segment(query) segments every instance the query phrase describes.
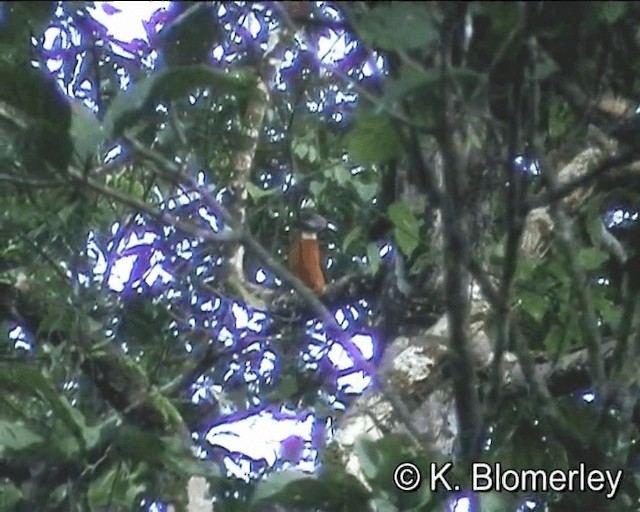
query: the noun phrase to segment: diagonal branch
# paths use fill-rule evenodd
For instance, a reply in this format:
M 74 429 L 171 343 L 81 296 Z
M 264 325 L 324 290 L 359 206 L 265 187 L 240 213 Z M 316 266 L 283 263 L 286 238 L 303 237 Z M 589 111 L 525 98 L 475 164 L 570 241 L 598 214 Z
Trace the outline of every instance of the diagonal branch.
M 630 164 L 638 160 L 640 156 L 640 146 L 632 146 L 622 153 L 609 155 L 602 160 L 591 170 L 569 181 L 562 183 L 558 183 L 555 187 L 544 192 L 526 201 L 525 205 L 527 211 L 542 207 L 548 206 L 563 199 L 579 189 L 583 188 L 590 185 L 598 180 L 614 169 Z M 594 158 L 594 164 L 599 160 Z
M 131 136 L 125 136 L 125 140 L 129 143 L 133 150 L 146 159 L 158 166 L 162 175 L 176 185 L 187 186 L 200 191 L 201 197 L 205 204 L 220 216 L 225 223 L 230 227 L 243 244 L 280 278 L 295 290 L 329 329 L 341 330 L 333 316 L 319 298 L 301 281 L 272 256 L 252 234 L 208 191 L 199 186 L 195 180 L 184 172 L 180 167 L 157 152 L 148 148 Z
M 235 233 L 216 233 L 208 229 L 202 228 L 188 221 L 182 221 L 172 214 L 156 209 L 144 202 L 110 187 L 103 185 L 92 179 L 84 176 L 76 170 L 70 169 L 68 172 L 73 182 L 84 188 L 94 191 L 105 197 L 112 199 L 134 210 L 145 213 L 156 219 L 173 226 L 187 234 L 197 237 L 205 241 L 216 243 L 228 243 L 237 241 L 241 238 Z

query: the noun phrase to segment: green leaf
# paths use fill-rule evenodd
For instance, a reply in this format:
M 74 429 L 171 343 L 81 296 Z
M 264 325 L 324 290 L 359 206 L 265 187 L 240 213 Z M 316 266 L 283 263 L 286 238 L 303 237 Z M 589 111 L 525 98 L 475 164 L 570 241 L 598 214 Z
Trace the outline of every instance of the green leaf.
M 558 354 L 562 348 L 564 344 L 565 337 L 565 328 L 561 327 L 556 324 L 551 327 L 545 338 L 543 343 L 546 350 L 553 354 Z
M 162 458 L 164 451 L 163 441 L 159 436 L 152 433 L 146 432 L 134 426 L 125 424 L 120 426 L 114 440 L 114 445 L 123 456 L 133 461 L 143 461 L 152 464 L 158 463 Z
M 10 508 L 18 503 L 22 498 L 22 493 L 14 486 L 10 484 L 0 484 L 0 510 L 10 510 Z
M 274 194 L 277 190 L 275 188 L 269 189 L 264 189 L 257 186 L 251 182 L 246 182 L 245 186 L 248 195 L 255 201 Z
M 387 117 L 380 115 L 368 115 L 357 120 L 355 127 L 347 137 L 347 147 L 351 157 L 363 164 L 384 163 L 400 155 L 401 145 L 398 134 L 392 126 Z
M 547 298 L 535 293 L 523 291 L 520 292 L 518 297 L 521 301 L 522 310 L 528 314 L 538 322 L 542 320 L 549 306 Z
M 118 465 L 98 479 L 93 481 L 89 489 L 87 497 L 92 510 L 96 510 L 108 506 L 112 509 L 121 508 L 127 510 L 131 510 L 135 504 L 136 499 L 146 489 L 140 484 L 136 484 L 127 468 L 123 465 Z
M 361 226 L 356 226 L 346 235 L 343 241 L 342 248 L 343 252 L 346 252 L 347 250 L 356 239 L 362 236 L 362 230 Z
M 380 469 L 381 459 L 381 455 L 378 450 L 375 442 L 363 437 L 357 439 L 354 446 L 354 450 L 359 460 L 360 466 L 365 477 L 369 481 L 374 480 L 378 475 Z
M 616 22 L 627 14 L 628 7 L 626 2 L 618 1 L 612 1 L 610 2 L 603 2 L 595 5 L 598 11 L 598 17 L 603 23 L 612 24 Z
M 104 131 L 101 124 L 93 113 L 83 106 L 78 104 L 73 104 L 71 110 L 71 123 L 70 134 L 74 148 L 74 159 L 81 168 L 94 156 L 104 141 Z
M 27 428 L 25 424 L 21 422 L 11 422 L 0 420 L 0 448 L 15 450 L 21 450 L 38 443 L 42 442 L 44 438 Z
M 246 95 L 255 90 L 255 79 L 249 74 L 232 73 L 205 65 L 188 65 L 169 68 L 141 80 L 130 89 L 117 95 L 106 112 L 103 124 L 104 130 L 107 137 L 113 137 L 119 135 L 127 128 L 134 124 L 146 110 L 150 109 L 155 103 L 183 96 L 198 87 L 205 86 L 213 86 L 236 96 Z
M 339 186 L 343 186 L 351 181 L 351 175 L 347 168 L 341 163 L 338 163 L 328 168 L 324 171 L 324 175 L 328 178 L 336 182 Z
M 368 260 L 372 275 L 376 275 L 380 267 L 381 263 L 380 250 L 377 244 L 372 242 L 367 247 L 367 260 Z
M 431 15 L 429 6 L 423 3 L 413 2 L 392 2 L 377 6 L 356 22 L 361 37 L 368 43 L 377 48 L 394 51 L 403 51 L 427 47 L 438 39 L 438 33 Z
M 324 510 L 348 510 L 352 512 L 364 512 L 368 510 L 367 503 L 369 494 L 359 481 L 338 468 L 321 473 L 318 477 L 312 477 L 301 472 L 287 471 L 273 473 L 257 484 L 251 497 L 249 510 L 257 512 L 264 512 L 266 505 L 279 504 L 286 510 L 314 510 L 320 507 Z
M 211 479 L 223 478 L 222 472 L 218 466 L 194 458 L 191 448 L 184 440 L 177 436 L 172 437 L 164 437 L 160 438 L 163 446 L 160 453 L 160 462 L 163 467 L 177 475 L 189 477 L 196 475 Z
M 363 202 L 367 203 L 371 203 L 378 191 L 378 184 L 374 183 L 364 183 L 360 181 L 354 182 L 353 180 L 352 183 L 359 197 Z
M 273 499 L 282 494 L 291 485 L 297 485 L 310 479 L 309 475 L 298 471 L 282 471 L 269 475 L 266 479 L 261 481 L 256 485 L 250 501 L 251 506 L 255 506 Z
M 544 60 L 536 66 L 535 71 L 535 80 L 544 80 L 548 78 L 553 74 L 559 71 L 559 67 L 553 59 L 549 58 L 544 58 Z
M 517 275 L 518 280 L 526 281 L 530 279 L 534 276 L 539 262 L 530 258 L 528 258 L 524 257 L 519 258 L 518 264 Z M 503 243 L 497 246 L 504 249 Z M 504 250 L 502 256 L 500 257 L 504 257 Z
M 70 137 L 71 113 L 71 103 L 51 76 L 41 70 L 13 62 L 3 67 L 0 83 L 0 101 L 6 102 L 12 109 L 11 111 L 16 118 L 16 124 L 19 128 L 17 135 L 23 148 L 21 157 L 26 168 L 32 173 L 41 173 L 46 170 L 45 162 L 58 170 L 66 170 L 73 152 L 73 145 Z
M 310 144 L 302 139 L 296 137 L 292 143 L 292 153 L 300 159 L 305 159 L 309 151 Z
M 586 271 L 590 271 L 594 270 L 598 268 L 609 258 L 607 253 L 595 248 L 584 248 L 579 251 L 577 256 L 577 260 L 579 265 L 582 269 Z
M 371 505 L 373 512 L 394 512 L 399 511 L 397 507 L 386 499 L 380 498 L 376 498 L 371 501 Z
M 293 375 L 284 375 L 276 385 L 274 389 L 265 394 L 266 398 L 271 401 L 281 401 L 289 398 L 295 396 L 295 395 L 299 388 L 297 378 Z
M 490 492 L 486 493 L 481 493 L 477 494 L 480 501 L 480 509 L 483 512 L 503 512 L 510 509 L 512 499 L 511 499 L 503 494 L 495 492 Z
M 51 22 L 56 6 L 56 2 L 44 1 L 28 2 L 30 3 L 17 2 L 3 3 L 2 21 L 2 30 L 0 30 L 0 44 L 12 47 L 19 52 L 23 48 L 14 48 L 17 46 L 28 48 L 29 39 L 32 35 L 37 37 L 41 35 Z
M 419 93 L 421 96 L 434 97 L 435 88 L 440 79 L 440 75 L 436 71 L 429 69 L 420 69 L 411 68 L 402 72 L 398 78 L 389 80 L 385 87 L 384 101 L 386 105 L 390 106 L 412 93 Z
M 318 160 L 319 156 L 317 149 L 312 145 L 308 148 L 307 160 L 311 163 L 313 163 Z
M 309 188 L 310 192 L 317 198 L 322 192 L 326 187 L 326 182 L 324 181 L 312 180 L 309 186 Z
M 215 10 L 205 3 L 185 3 L 174 6 L 179 15 L 174 21 L 164 26 L 160 32 L 159 44 L 155 47 L 162 52 L 165 62 L 168 66 L 174 66 L 182 64 L 191 64 L 207 62 L 211 49 L 219 44 L 224 39 L 222 25 L 216 17 Z
M 410 257 L 418 246 L 419 242 L 419 231 L 421 223 L 407 204 L 398 202 L 389 206 L 388 211 L 388 215 L 390 220 L 394 226 L 394 236 L 402 253 Z
M 19 390 L 27 395 L 38 397 L 50 407 L 55 417 L 63 423 L 83 446 L 85 442 L 85 432 L 86 426 L 82 414 L 70 404 L 66 397 L 60 394 L 42 374 L 38 368 L 13 362 L 5 365 L 0 365 L 0 388 Z

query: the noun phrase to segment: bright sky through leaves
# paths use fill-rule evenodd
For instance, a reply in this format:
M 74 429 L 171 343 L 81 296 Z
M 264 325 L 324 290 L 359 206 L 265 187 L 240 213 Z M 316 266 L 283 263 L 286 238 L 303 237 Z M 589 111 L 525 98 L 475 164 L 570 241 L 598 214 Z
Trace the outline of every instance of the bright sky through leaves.
M 271 466 L 289 461 L 301 469 L 311 471 L 315 468 L 317 451 L 312 444 L 313 416 L 303 411 L 261 410 L 257 405 L 256 412 L 240 418 L 231 415 L 229 420 L 218 424 L 202 435 L 212 447 L 222 447 L 229 453 L 224 462 L 230 472 L 238 477 L 247 478 L 257 460 Z M 90 233 L 87 248 L 88 254 L 94 261 L 93 280 L 106 281 L 106 285 L 115 292 L 134 294 L 150 288 L 171 286 L 174 282 L 170 265 L 160 243 L 164 233 L 152 229 L 123 231 L 126 227 L 117 221 L 113 226 L 111 241 L 101 244 L 95 233 Z M 126 58 L 134 57 L 129 48 L 136 40 L 149 44 L 150 32 L 161 30 L 161 26 L 149 27 L 149 19 L 158 10 L 167 8 L 171 2 L 97 2 L 90 14 L 106 28 L 110 49 L 116 54 Z M 310 324 L 314 341 L 308 348 L 309 365 L 325 357 L 337 371 L 337 387 L 345 393 L 353 395 L 360 393 L 370 384 L 371 378 L 356 368 L 356 363 L 345 348 L 338 343 L 328 344 L 320 324 Z M 323 64 L 331 66 L 355 48 L 355 41 L 348 42 L 345 35 L 330 31 L 318 40 L 318 57 Z M 45 37 L 45 48 L 52 51 L 80 45 L 78 32 L 63 19 L 60 24 L 48 30 Z M 192 387 L 194 403 L 204 403 L 213 396 L 224 406 L 224 390 L 203 375 Z M 243 330 L 264 321 L 264 314 L 257 312 L 251 314 L 239 304 L 233 304 L 232 311 L 236 329 Z M 363 359 L 370 360 L 374 358 L 374 345 L 370 335 L 361 332 L 352 338 L 352 342 L 360 351 Z M 257 371 L 264 376 L 276 371 L 277 362 L 273 353 L 263 352 Z M 360 316 L 354 307 L 336 311 L 337 322 L 346 328 Z M 179 191 L 174 199 L 163 198 L 167 210 L 187 206 L 192 198 Z M 177 255 L 189 261 L 198 247 L 185 240 L 177 246 Z M 256 371 L 232 365 L 227 376 L 240 372 L 247 383 L 257 378 Z M 260 29 L 259 21 L 251 14 L 244 19 L 248 29 L 254 38 Z M 64 56 L 49 59 L 47 64 L 50 71 L 62 74 Z M 217 219 L 203 207 L 197 212 L 214 230 L 218 230 Z M 346 94 L 334 88 L 336 104 L 356 101 L 356 95 Z M 17 347 L 27 343 L 17 328 L 11 333 Z M 200 308 L 215 319 L 217 310 L 205 302 Z M 312 110 L 322 111 L 327 98 L 323 97 L 311 105 Z M 214 61 L 223 58 L 225 51 L 220 46 L 212 51 Z M 294 52 L 288 52 L 289 58 L 283 62 L 283 70 L 293 64 Z M 72 81 L 64 90 L 80 99 Z M 83 100 L 86 105 L 95 110 L 96 106 L 87 93 Z M 256 280 L 266 280 L 265 269 L 257 269 Z M 222 328 L 218 340 L 223 341 L 232 334 Z M 124 72 L 121 76 L 121 86 L 125 87 L 131 82 Z M 374 71 L 369 63 L 362 72 L 366 77 Z M 80 84 L 80 90 L 91 91 L 92 84 Z M 115 159 L 121 150 L 117 145 L 110 153 Z M 336 122 L 342 120 L 342 114 L 338 112 L 332 115 Z M 80 280 L 86 283 L 91 277 L 85 274 Z M 191 352 L 190 344 L 185 344 L 185 351 Z M 155 52 L 151 51 L 151 57 L 155 59 Z M 181 292 L 169 290 L 173 295 Z M 343 407 L 336 401 L 336 407 Z

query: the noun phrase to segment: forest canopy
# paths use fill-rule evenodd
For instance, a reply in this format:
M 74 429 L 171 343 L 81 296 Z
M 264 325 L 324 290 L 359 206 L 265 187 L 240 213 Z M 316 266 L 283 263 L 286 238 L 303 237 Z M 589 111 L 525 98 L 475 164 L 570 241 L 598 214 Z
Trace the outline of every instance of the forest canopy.
M 403 511 L 638 510 L 639 352 L 640 174 L 640 6 L 630 2 L 49 2 L 0 2 L 0 432 L 0 509 L 11 511 Z M 573 492 L 560 488 L 473 489 L 472 469 L 481 463 L 512 470 L 611 472 L 621 479 Z M 423 468 L 421 485 L 406 493 L 395 478 L 404 463 Z M 426 468 L 451 463 L 450 489 Z

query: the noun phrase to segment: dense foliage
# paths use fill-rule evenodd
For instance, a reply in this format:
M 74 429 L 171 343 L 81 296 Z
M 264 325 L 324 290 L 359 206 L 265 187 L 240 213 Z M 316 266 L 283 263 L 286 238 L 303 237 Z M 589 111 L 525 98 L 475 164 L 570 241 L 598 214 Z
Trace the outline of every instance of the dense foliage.
M 97 14 L 118 15 L 119 8 L 107 2 L 3 2 L 0 6 L 0 333 L 0 509 L 5 510 L 158 510 L 168 504 L 187 511 L 190 477 L 206 477 L 216 510 L 347 511 L 439 510 L 454 506 L 485 510 L 638 510 L 640 498 L 637 472 L 639 327 L 636 303 L 640 252 L 637 97 L 640 93 L 640 8 L 634 3 L 379 2 L 167 3 L 143 20 L 143 35 L 124 42 L 98 20 Z M 352 475 L 332 440 L 343 413 L 365 388 L 386 390 L 390 385 L 376 376 L 381 356 L 402 335 L 422 337 L 443 314 L 448 320 L 447 354 L 438 363 L 457 408 L 455 453 L 440 453 L 395 431 L 377 440 L 361 438 L 354 447 L 362 474 Z M 390 476 L 399 462 L 453 459 L 464 487 L 466 465 L 478 460 L 497 461 L 510 468 L 620 468 L 626 473 L 614 500 L 595 493 L 461 493 L 399 492 Z M 319 298 L 286 269 L 287 246 L 301 209 L 311 205 L 331 222 L 320 237 L 329 285 Z M 475 311 L 472 287 L 490 304 L 481 317 L 493 357 L 483 366 L 475 355 L 470 311 Z M 269 455 L 248 453 L 266 419 L 282 431 Z M 513 356 L 522 377 L 502 378 L 502 363 Z M 257 429 L 232 437 L 241 424 Z

